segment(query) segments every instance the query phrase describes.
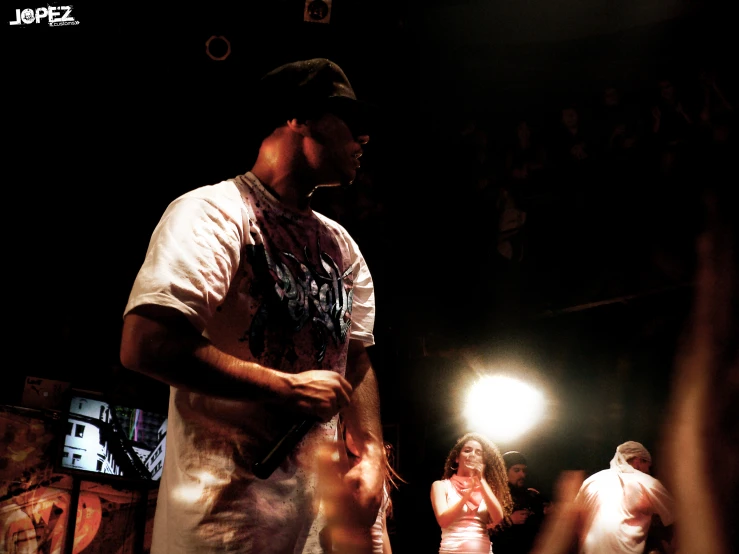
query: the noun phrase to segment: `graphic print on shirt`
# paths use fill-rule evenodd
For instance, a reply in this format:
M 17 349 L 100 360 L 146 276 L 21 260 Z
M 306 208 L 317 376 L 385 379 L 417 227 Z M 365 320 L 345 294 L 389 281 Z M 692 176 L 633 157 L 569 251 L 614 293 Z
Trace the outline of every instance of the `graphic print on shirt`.
M 292 338 L 297 333 L 310 321 L 316 362 L 320 364 L 323 360 L 330 339 L 336 344 L 345 342 L 350 327 L 353 292 L 350 267 L 342 273 L 334 259 L 317 244 L 320 262 L 320 268 L 312 263 L 309 248 L 304 246 L 301 258 L 289 252 L 279 252 L 280 260 L 274 260 L 260 240 L 257 244 L 246 246 L 246 257 L 254 272 L 254 279 L 250 292 L 253 297 L 260 298 L 261 302 L 248 330 L 244 334 L 241 340 L 248 340 L 250 351 L 256 358 L 264 354 L 267 329 L 277 329 L 280 337 L 279 357 L 292 362 L 297 359 Z

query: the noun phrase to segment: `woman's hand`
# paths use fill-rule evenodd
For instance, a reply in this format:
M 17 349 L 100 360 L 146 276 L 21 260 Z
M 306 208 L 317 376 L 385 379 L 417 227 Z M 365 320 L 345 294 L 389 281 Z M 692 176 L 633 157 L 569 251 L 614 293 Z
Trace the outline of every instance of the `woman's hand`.
M 480 486 L 481 482 L 485 481 L 485 467 L 483 462 L 479 462 L 474 468 L 473 473 L 474 482 L 476 483 L 476 486 Z
M 480 483 L 479 479 L 473 477 L 470 482 L 470 486 L 467 488 L 461 489 L 462 497 L 465 502 L 471 497 L 472 493 L 480 488 Z

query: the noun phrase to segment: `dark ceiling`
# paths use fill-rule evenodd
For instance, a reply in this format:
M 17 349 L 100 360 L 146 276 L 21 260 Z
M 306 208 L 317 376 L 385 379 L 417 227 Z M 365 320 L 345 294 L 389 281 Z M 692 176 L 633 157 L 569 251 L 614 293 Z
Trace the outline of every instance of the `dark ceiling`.
M 547 1 L 531 2 L 519 10 L 486 1 L 377 2 L 334 0 L 331 24 L 303 22 L 303 1 L 277 0 L 261 3 L 212 3 L 194 10 L 176 6 L 134 9 L 92 5 L 74 7 L 79 26 L 51 28 L 42 24 L 10 28 L 6 88 L 10 135 L 10 174 L 15 185 L 13 205 L 23 216 L 21 240 L 8 246 L 8 258 L 21 267 L 15 288 L 19 322 L 32 346 L 42 338 L 54 346 L 37 352 L 41 365 L 98 367 L 115 363 L 119 315 L 153 225 L 170 199 L 194 186 L 231 176 L 247 168 L 252 153 L 245 149 L 250 103 L 249 85 L 260 73 L 286 60 L 319 56 L 332 57 L 344 67 L 360 95 L 382 106 L 385 115 L 368 153 L 368 170 L 379 198 L 388 208 L 398 241 L 424 254 L 415 260 L 394 260 L 381 252 L 388 239 L 365 231 L 366 255 L 377 259 L 378 287 L 387 287 L 394 318 L 402 297 L 410 293 L 404 279 L 425 272 L 437 232 L 438 198 L 445 190 L 447 132 L 462 113 L 491 118 L 570 93 L 587 94 L 608 79 L 627 84 L 645 82 L 661 68 L 684 64 L 704 54 L 720 64 L 733 35 L 724 32 L 722 11 L 711 3 L 631 3 L 615 18 L 615 4 L 571 2 L 555 11 Z M 438 256 L 440 286 L 459 287 L 460 261 L 449 250 Z M 592 291 L 572 298 L 542 298 L 540 309 L 561 309 L 606 300 Z M 228 39 L 232 54 L 217 62 L 206 56 L 206 41 L 214 35 Z M 96 338 L 80 349 L 71 338 L 90 333 Z M 679 282 L 655 283 L 648 290 L 683 285 Z M 638 290 L 620 290 L 616 297 L 642 293 Z M 16 11 L 7 9 L 6 18 L 13 20 Z M 423 306 L 407 310 L 423 314 Z

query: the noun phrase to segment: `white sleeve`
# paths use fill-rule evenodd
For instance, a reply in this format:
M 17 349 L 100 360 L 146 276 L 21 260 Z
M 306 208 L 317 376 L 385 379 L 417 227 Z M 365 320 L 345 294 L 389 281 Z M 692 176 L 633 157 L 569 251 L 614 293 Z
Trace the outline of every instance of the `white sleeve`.
M 137 306 L 151 304 L 172 307 L 183 313 L 200 332 L 205 329 L 212 315 L 226 296 L 232 279 L 239 266 L 243 235 L 243 216 L 241 209 L 243 204 L 238 196 L 234 200 L 223 194 L 224 189 L 213 188 L 196 194 L 189 193 L 173 201 L 164 212 L 151 237 L 144 261 L 134 282 L 125 310 L 124 315 Z
M 373 333 L 375 317 L 375 298 L 373 280 L 366 262 L 354 240 L 346 233 L 347 242 L 352 256 L 353 276 L 353 293 L 350 335 L 350 339 L 359 340 L 369 346 L 374 344 L 374 337 Z
M 659 515 L 661 520 L 665 526 L 671 525 L 674 521 L 674 501 L 671 495 L 661 483 L 659 480 L 654 479 L 652 485 L 645 488 L 656 513 Z

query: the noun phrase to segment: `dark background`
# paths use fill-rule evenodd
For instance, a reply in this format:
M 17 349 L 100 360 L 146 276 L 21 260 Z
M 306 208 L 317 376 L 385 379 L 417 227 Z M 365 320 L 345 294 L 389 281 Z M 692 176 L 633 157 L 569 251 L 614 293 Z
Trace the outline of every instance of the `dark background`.
M 702 192 L 722 176 L 694 169 L 664 187 L 638 175 L 615 188 L 594 177 L 588 184 L 584 211 L 603 224 L 592 228 L 569 225 L 556 250 L 529 266 L 493 266 L 473 223 L 482 221 L 474 192 L 456 181 L 465 169 L 453 155 L 456 132 L 470 118 L 483 123 L 499 143 L 518 114 L 556 122 L 559 105 L 572 99 L 587 105 L 608 82 L 649 105 L 655 81 L 665 75 L 689 81 L 700 67 L 729 68 L 735 40 L 724 6 L 716 2 L 564 2 L 498 3 L 476 0 L 377 3 L 364 0 L 334 0 L 331 24 L 303 22 L 303 1 L 275 0 L 261 3 L 208 3 L 207 7 L 100 7 L 93 3 L 75 4 L 76 27 L 25 26 L 6 29 L 5 112 L 6 130 L 6 349 L 8 356 L 3 402 L 18 403 L 26 375 L 68 381 L 80 387 L 134 397 L 142 407 L 166 406 L 167 389 L 119 368 L 118 347 L 122 311 L 154 226 L 168 202 L 187 190 L 248 171 L 256 153 L 249 149 L 250 84 L 264 72 L 284 62 L 320 56 L 334 59 L 346 72 L 359 96 L 381 106 L 383 115 L 366 151 L 359 187 L 382 209 L 366 221 L 346 221 L 372 268 L 377 290 L 376 345 L 371 351 L 381 389 L 383 417 L 401 475 L 409 482 L 396 491 L 391 537 L 398 552 L 438 548 L 439 532 L 427 500 L 431 481 L 439 478 L 447 451 L 466 428 L 459 415 L 461 386 L 488 369 L 513 367 L 545 389 L 549 403 L 544 423 L 518 441 L 498 447 L 521 450 L 529 457 L 530 482 L 549 496 L 555 476 L 565 468 L 604 469 L 618 443 L 637 439 L 654 451 L 668 422 L 663 420 L 675 351 L 690 306 L 694 239 L 703 226 Z M 226 36 L 232 48 L 225 61 L 213 61 L 204 46 L 210 36 Z M 637 255 L 604 264 L 627 235 Z M 556 231 L 559 204 L 555 201 L 541 208 L 551 219 L 545 234 Z M 670 262 L 659 264 L 649 249 L 658 235 Z M 315 206 L 332 214 L 332 198 L 321 190 Z M 736 91 L 735 72 L 723 71 L 725 89 Z M 6 21 L 15 19 L 15 9 L 5 9 Z M 466 362 L 471 351 L 480 363 Z

